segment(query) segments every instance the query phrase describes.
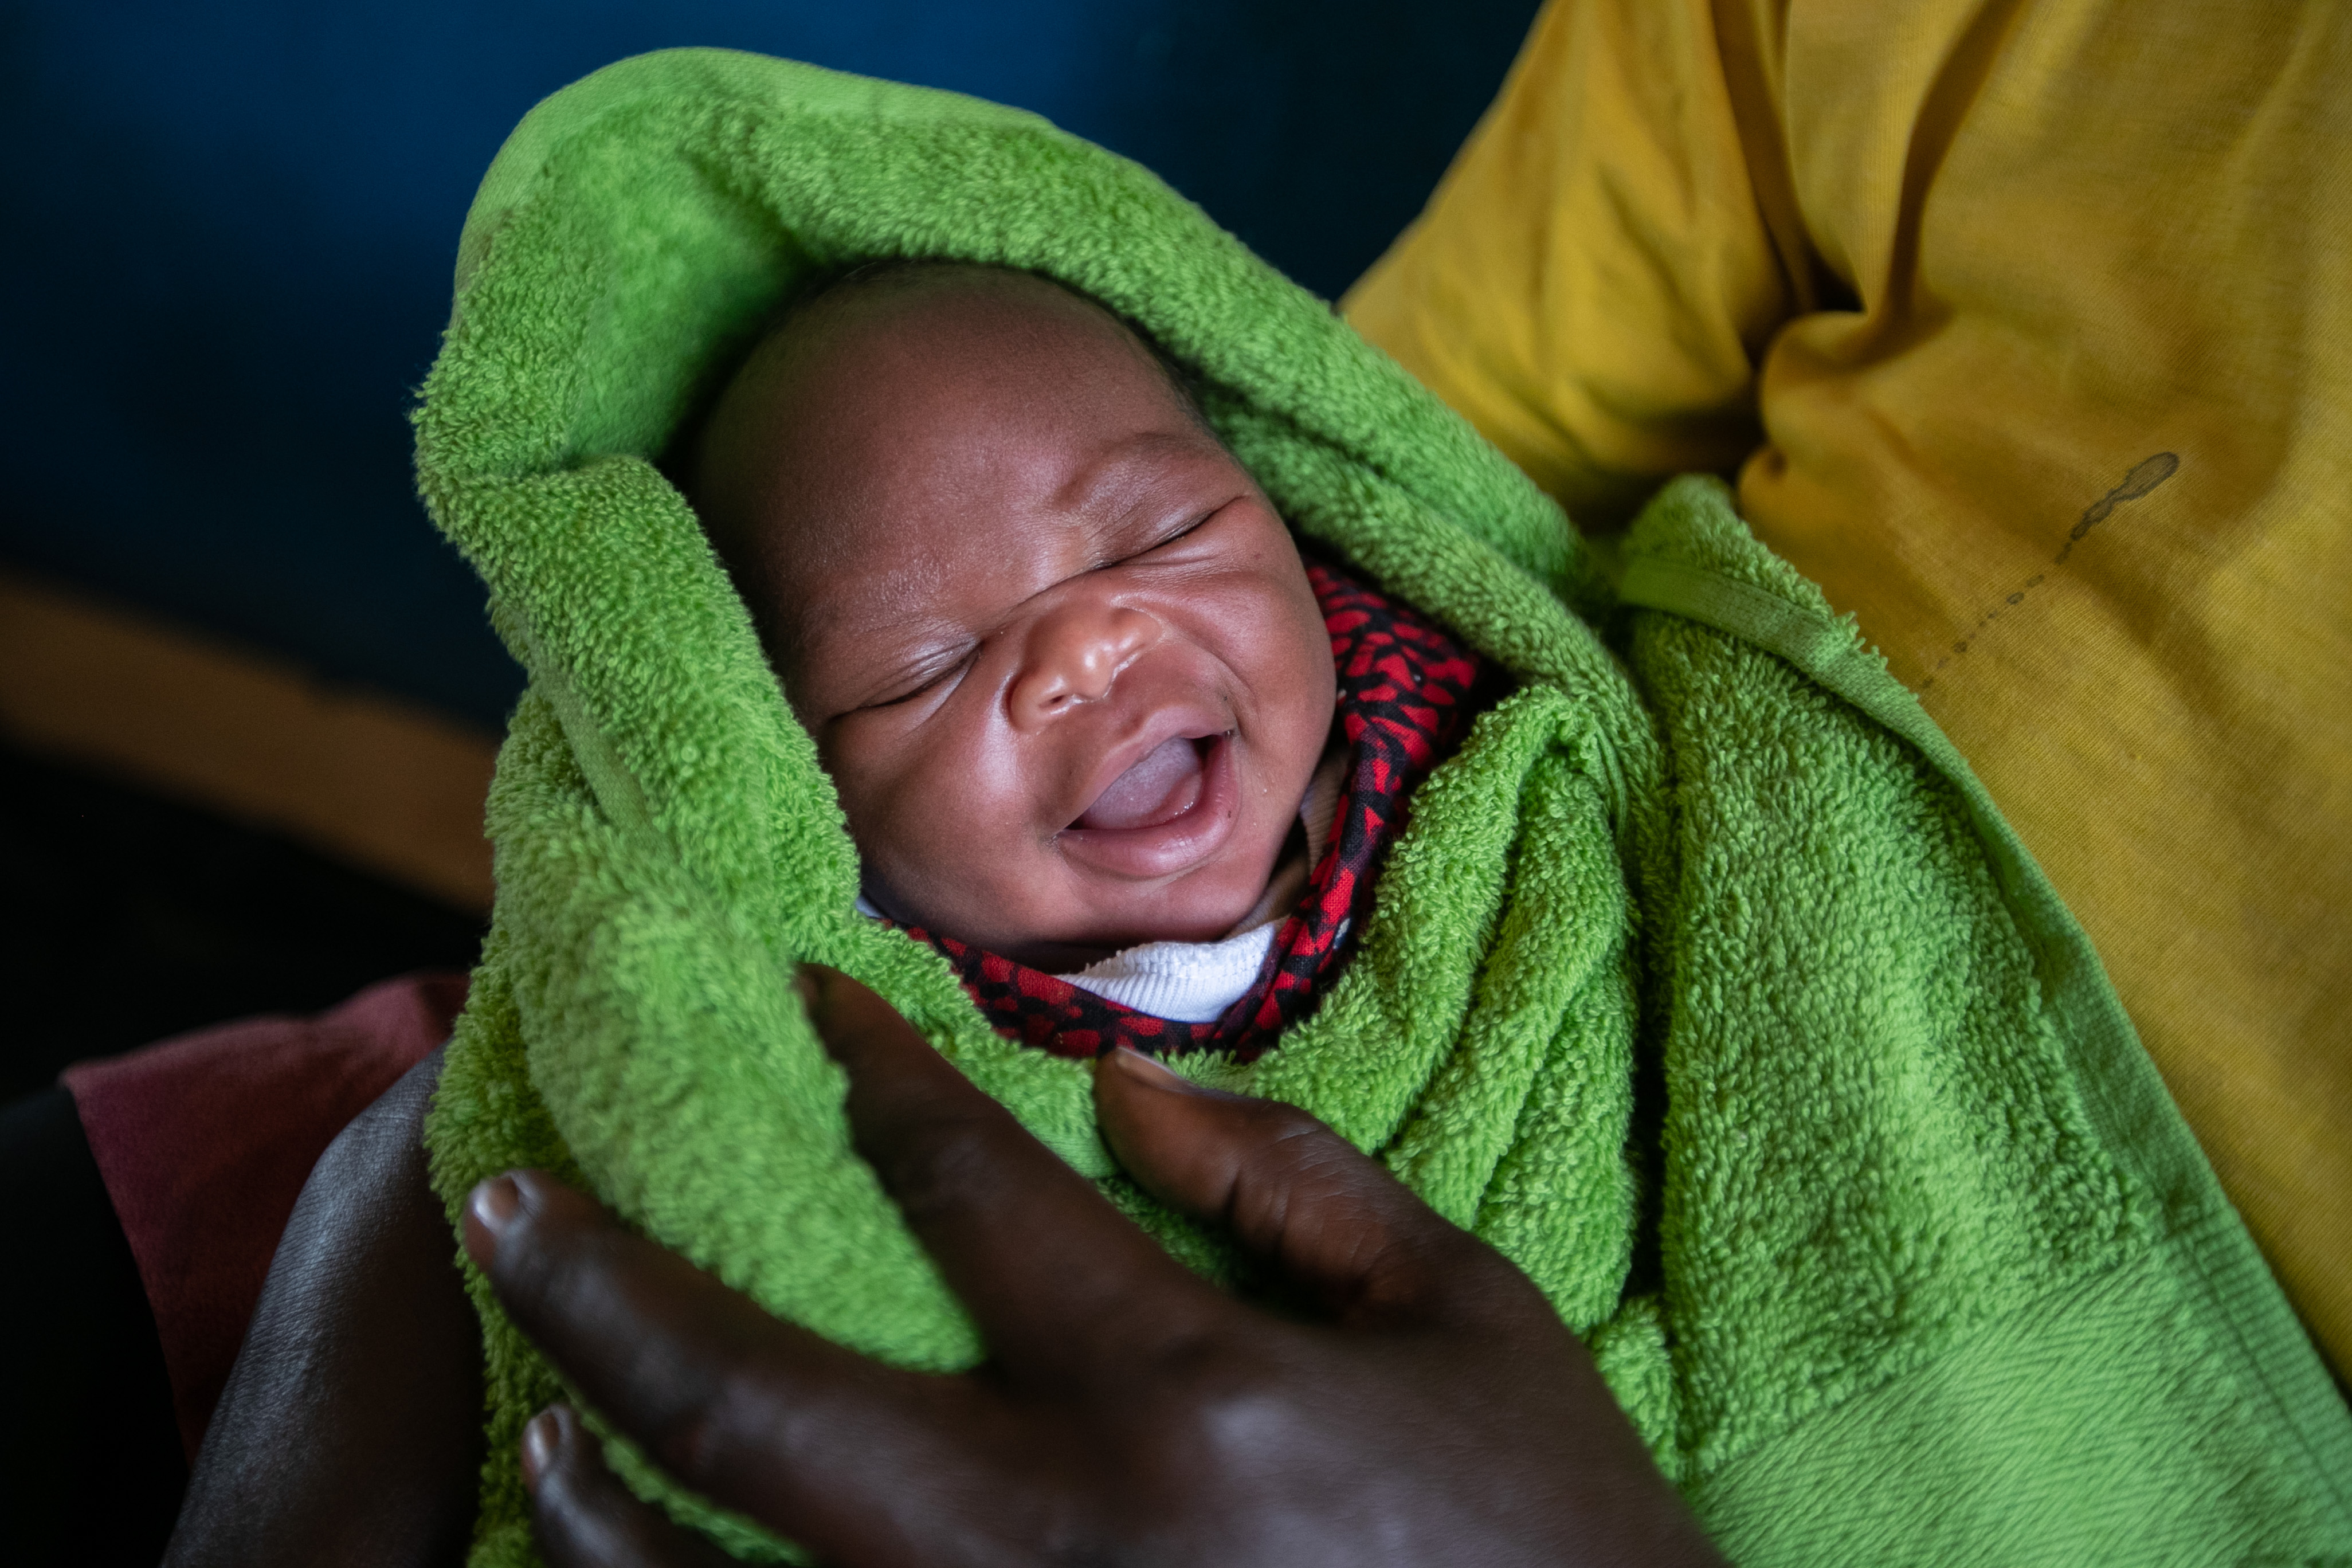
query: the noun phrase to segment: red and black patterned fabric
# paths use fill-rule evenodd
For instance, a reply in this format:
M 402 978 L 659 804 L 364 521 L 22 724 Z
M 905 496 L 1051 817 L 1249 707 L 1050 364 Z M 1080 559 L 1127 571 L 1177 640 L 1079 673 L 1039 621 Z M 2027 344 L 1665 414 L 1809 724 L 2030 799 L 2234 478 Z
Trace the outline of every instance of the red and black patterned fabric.
M 1335 814 L 1331 842 L 1322 847 L 1300 906 L 1282 922 L 1255 987 L 1215 1022 L 1186 1023 L 1144 1014 L 967 943 L 911 926 L 907 930 L 950 958 L 967 990 L 1000 1034 L 1061 1055 L 1086 1058 L 1119 1046 L 1166 1056 L 1222 1049 L 1247 1061 L 1273 1045 L 1282 1029 L 1304 1017 L 1339 970 L 1348 932 L 1368 907 L 1381 859 L 1404 822 L 1410 792 L 1456 746 L 1471 718 L 1484 664 L 1436 625 L 1330 566 L 1310 562 L 1307 574 L 1325 617 L 1337 668 L 1337 715 L 1352 760 Z

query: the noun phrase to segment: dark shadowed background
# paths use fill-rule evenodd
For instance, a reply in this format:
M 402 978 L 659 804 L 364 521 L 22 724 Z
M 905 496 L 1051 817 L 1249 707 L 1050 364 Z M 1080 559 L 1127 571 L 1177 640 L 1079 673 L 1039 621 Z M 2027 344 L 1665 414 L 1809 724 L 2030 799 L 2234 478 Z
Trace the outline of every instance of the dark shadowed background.
M 377 697 L 446 717 L 466 733 L 495 731 L 520 677 L 490 634 L 470 572 L 433 531 L 412 493 L 406 410 L 436 350 L 457 238 L 478 179 L 510 128 L 533 102 L 624 56 L 676 44 L 735 47 L 1006 100 L 1146 163 L 1276 265 L 1335 297 L 1415 214 L 1499 83 L 1535 10 L 1533 0 L 34 0 L 0 5 L 0 426 L 10 471 L 0 510 L 0 575 L 286 669 L 306 689 Z M 423 964 L 467 963 L 481 928 L 472 909 L 288 837 L 284 801 L 247 810 L 234 789 L 181 789 L 177 742 L 159 742 L 151 718 L 87 720 L 147 733 L 50 746 L 12 721 L 0 752 L 0 984 L 13 1000 L 0 1053 L 0 1097 L 46 1082 L 62 1062 L 246 1011 L 326 1005 L 370 977 Z M 190 734 L 221 733 L 228 721 L 160 687 Z M 87 657 L 37 646 L 79 683 L 110 679 Z M 16 641 L 18 689 L 56 680 Z
M 13 237 L 0 254 L 10 325 L 0 343 L 0 423 L 15 453 L 0 549 L 10 562 L 492 725 L 500 721 L 520 682 L 485 624 L 475 580 L 427 526 L 412 495 L 406 409 L 446 320 L 455 243 L 476 183 L 510 127 L 536 100 L 605 62 L 673 44 L 723 45 L 972 93 L 1021 106 L 1149 164 L 1292 277 L 1327 297 L 1339 292 L 1411 218 L 1497 85 L 1534 10 L 1528 0 L 1455 0 L 1443 6 L 1319 0 L 1001 0 L 995 4 L 573 0 L 553 3 L 35 0 L 0 12 L 0 209 Z

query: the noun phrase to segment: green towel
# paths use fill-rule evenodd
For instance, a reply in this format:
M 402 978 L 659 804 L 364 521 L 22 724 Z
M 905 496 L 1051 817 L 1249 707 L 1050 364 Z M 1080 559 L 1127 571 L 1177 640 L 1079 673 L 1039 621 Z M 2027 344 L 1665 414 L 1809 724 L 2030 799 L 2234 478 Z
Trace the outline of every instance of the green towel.
M 550 99 L 526 119 L 487 175 L 463 235 L 453 320 L 417 416 L 419 481 L 436 519 L 486 578 L 498 628 L 530 672 L 491 793 L 497 914 L 427 1131 L 436 1183 L 453 1211 L 475 1181 L 519 1163 L 553 1167 L 778 1313 L 894 1363 L 951 1369 L 976 1358 L 974 1332 L 845 1141 L 840 1075 L 821 1052 L 790 984 L 797 960 L 835 963 L 888 995 L 959 1066 L 1192 1266 L 1231 1278 L 1221 1243 L 1157 1209 L 1114 1171 L 1093 1130 L 1086 1068 L 997 1038 L 934 952 L 853 912 L 858 869 L 837 803 L 689 509 L 652 464 L 794 281 L 876 256 L 942 256 L 1046 272 L 1129 314 L 1200 375 L 1212 420 L 1296 528 L 1452 627 L 1519 681 L 1420 790 L 1349 967 L 1315 1015 L 1250 1066 L 1188 1058 L 1182 1071 L 1307 1107 L 1525 1268 L 1588 1342 L 1657 1458 L 1740 1563 L 2307 1563 L 2352 1555 L 2352 1423 L 2137 1046 L 2084 940 L 1943 737 L 1811 586 L 1753 542 L 1712 479 L 1669 486 L 1629 535 L 1622 590 L 1597 573 L 1557 508 L 1408 376 L 1141 169 L 1013 110 L 746 55 L 684 50 L 622 62 Z M 487 1332 L 490 1439 L 475 1562 L 533 1562 L 514 1445 L 558 1383 L 469 1272 Z M 685 1494 L 614 1442 L 630 1481 L 749 1558 L 783 1555 L 780 1542 Z

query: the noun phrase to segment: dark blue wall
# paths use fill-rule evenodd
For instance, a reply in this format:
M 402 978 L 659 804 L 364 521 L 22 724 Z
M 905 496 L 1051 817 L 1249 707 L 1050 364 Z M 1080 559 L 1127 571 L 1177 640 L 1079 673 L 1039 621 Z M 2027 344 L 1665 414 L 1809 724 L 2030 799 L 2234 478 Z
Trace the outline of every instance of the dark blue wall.
M 673 44 L 730 46 L 978 94 L 1028 108 L 1151 165 L 1276 264 L 1319 293 L 1337 294 L 1412 216 L 1503 77 L 1535 0 L 1460 0 L 1440 6 L 1360 0 L 1007 0 L 1000 5 L 481 0 L 109 3 L 105 0 L 0 1 L 1 293 L 0 422 L 9 458 L 0 558 L 485 722 L 499 720 L 520 680 L 485 626 L 478 585 L 432 531 L 411 494 L 405 410 L 444 323 L 455 241 L 477 181 L 509 127 L 541 96 L 616 58 Z

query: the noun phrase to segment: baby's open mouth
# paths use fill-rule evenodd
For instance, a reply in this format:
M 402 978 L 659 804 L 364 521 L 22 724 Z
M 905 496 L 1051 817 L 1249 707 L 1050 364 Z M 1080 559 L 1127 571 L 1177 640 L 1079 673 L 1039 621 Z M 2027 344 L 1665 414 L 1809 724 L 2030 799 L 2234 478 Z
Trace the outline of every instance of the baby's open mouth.
M 1076 870 L 1129 880 L 1169 879 L 1196 869 L 1227 846 L 1241 817 L 1241 786 L 1234 732 L 1224 731 L 1163 740 L 1108 782 L 1085 811 L 1055 838 L 1057 848 Z
M 1205 787 L 1207 750 L 1217 737 L 1176 738 L 1162 742 L 1116 778 L 1070 826 L 1079 829 L 1123 831 L 1157 827 L 1184 815 L 1198 804 Z

